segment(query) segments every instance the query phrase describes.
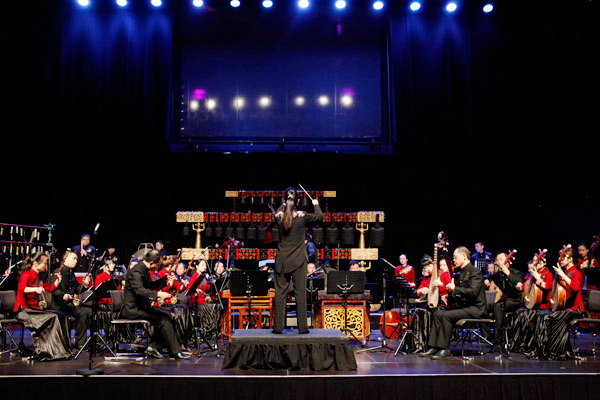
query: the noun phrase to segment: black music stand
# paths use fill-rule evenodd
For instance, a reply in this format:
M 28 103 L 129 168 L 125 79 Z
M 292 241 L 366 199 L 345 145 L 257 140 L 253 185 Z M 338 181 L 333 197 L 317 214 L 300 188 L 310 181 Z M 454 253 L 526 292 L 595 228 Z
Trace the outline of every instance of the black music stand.
M 267 296 L 269 289 L 268 279 L 269 275 L 267 271 L 232 271 L 230 283 L 232 296 L 247 296 L 248 302 L 248 320 L 244 329 L 256 328 L 256 324 L 251 313 L 252 305 L 251 307 L 252 296 Z
M 310 328 L 314 328 L 314 318 L 315 314 L 314 305 L 314 298 L 317 293 L 321 290 L 325 290 L 325 279 L 321 277 L 315 277 L 316 271 L 307 276 L 307 283 L 306 290 L 309 297 L 309 302 L 311 313 L 311 324 Z
M 408 335 L 414 335 L 409 323 L 410 309 L 410 298 L 415 299 L 419 297 L 416 292 L 415 287 L 410 284 L 402 275 L 395 277 L 395 281 L 393 286 L 398 298 L 405 300 L 406 317 L 407 325 L 403 335 L 402 336 L 399 343 L 394 355 L 395 357 L 399 353 Z M 402 318 L 402 307 L 400 307 L 400 314 Z M 399 327 L 402 323 L 400 321 Z
M 363 294 L 365 285 L 365 273 L 361 271 L 331 271 L 328 275 L 327 290 L 327 294 L 338 294 L 342 297 L 344 304 L 344 326 L 341 331 L 352 336 L 353 339 L 360 342 L 353 332 L 347 328 L 347 305 L 348 297 L 352 294 Z M 360 346 L 364 346 L 362 341 Z

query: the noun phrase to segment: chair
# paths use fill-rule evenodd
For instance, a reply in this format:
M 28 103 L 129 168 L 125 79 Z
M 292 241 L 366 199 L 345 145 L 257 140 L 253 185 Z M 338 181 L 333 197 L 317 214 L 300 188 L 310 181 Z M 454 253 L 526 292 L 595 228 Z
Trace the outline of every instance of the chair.
M 577 329 L 581 323 L 585 323 L 590 324 L 590 328 L 592 332 L 593 342 L 593 346 L 591 351 L 593 357 L 596 357 L 596 339 L 598 335 L 598 331 L 600 330 L 600 319 L 596 318 L 579 318 L 571 321 L 571 331 L 573 338 L 573 346 L 576 356 L 579 357 L 579 349 L 577 345 Z M 589 293 L 587 308 L 588 312 L 593 312 L 600 313 L 600 291 L 596 290 L 591 290 Z M 597 324 L 594 326 L 591 324 Z
M 0 354 L 8 353 L 18 351 L 20 347 L 23 347 L 24 331 L 24 324 L 12 317 L 14 316 L 13 310 L 16 300 L 16 292 L 11 290 L 9 291 L 0 291 L 0 335 L 2 339 L 2 350 Z M 21 336 L 20 345 L 17 344 L 11 332 L 11 328 L 15 326 L 21 326 Z M 10 340 L 9 346 L 7 349 L 7 335 Z
M 129 359 L 133 356 L 145 358 L 146 354 L 134 353 L 119 353 L 118 327 L 129 326 L 133 326 L 135 330 L 136 326 L 141 326 L 141 338 L 147 337 L 148 341 L 150 336 L 149 332 L 149 328 L 151 325 L 149 321 L 142 319 L 136 319 L 134 320 L 121 318 L 121 314 L 124 297 L 124 292 L 121 290 L 117 290 L 109 292 L 112 302 L 112 307 L 111 309 L 113 317 L 110 322 L 111 326 L 115 328 L 112 333 L 113 337 L 113 347 L 116 357 L 105 357 L 106 360 L 120 360 Z
M 467 318 L 457 321 L 455 325 L 459 332 L 459 340 L 461 343 L 461 356 L 465 358 L 464 348 L 465 350 L 465 343 L 468 339 L 472 343 L 473 336 L 477 338 L 479 346 L 479 354 L 482 355 L 485 353 L 482 349 L 482 340 L 490 346 L 489 353 L 493 348 L 493 344 L 487 338 L 483 337 L 480 333 L 481 328 L 485 325 L 495 325 L 495 319 L 489 318 L 493 310 L 494 300 L 496 291 L 486 291 L 486 309 L 488 318 Z

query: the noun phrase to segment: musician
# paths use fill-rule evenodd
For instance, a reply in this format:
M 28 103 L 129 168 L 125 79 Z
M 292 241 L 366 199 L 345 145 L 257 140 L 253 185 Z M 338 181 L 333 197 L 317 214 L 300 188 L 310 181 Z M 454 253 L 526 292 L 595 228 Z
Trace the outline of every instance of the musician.
M 542 304 L 540 304 L 539 309 L 551 309 L 551 291 L 553 283 L 553 276 L 546 266 L 546 262 L 545 258 L 536 261 L 532 259 L 528 264 L 528 268 L 529 274 L 525 277 L 525 282 L 530 279 L 534 280 L 536 286 L 543 290 L 542 300 Z M 524 288 L 525 285 L 521 285 L 520 288 Z
M 89 286 L 91 279 L 88 275 L 85 277 L 82 284 L 79 284 L 74 275 L 74 270 L 78 264 L 78 252 L 67 250 L 64 255 L 59 270 L 61 277 L 60 285 L 53 293 L 53 297 L 59 309 L 67 315 L 72 316 L 75 320 L 75 329 L 76 333 L 74 350 L 77 351 L 81 349 L 86 342 L 87 334 L 88 320 L 91 314 L 91 308 L 83 305 L 75 306 L 72 301 Z
M 31 332 L 34 348 L 34 354 L 37 359 L 48 360 L 67 358 L 71 355 L 69 339 L 65 321 L 61 322 L 58 314 L 43 310 L 40 306 L 40 299 L 44 300 L 44 292 L 52 292 L 57 289 L 61 281 L 61 275 L 57 275 L 52 285 L 40 281 L 39 274 L 47 270 L 48 257 L 43 253 L 39 252 L 31 256 L 27 256 L 23 263 L 19 280 L 15 305 L 13 310 L 16 314 L 16 318 L 26 326 Z
M 308 260 L 307 269 L 310 267 L 314 270 L 316 264 L 318 260 L 317 251 L 316 247 L 312 240 L 312 236 L 310 233 L 306 233 L 305 241 L 306 247 Z
M 585 243 L 579 243 L 578 248 L 578 252 L 580 257 L 577 263 L 577 268 L 587 275 L 587 289 L 599 290 L 600 282 L 598 282 L 593 278 L 591 274 L 586 274 L 586 270 L 590 268 L 599 268 L 599 264 L 597 260 L 593 258 L 588 247 Z
M 349 271 L 361 271 L 360 266 L 358 261 L 354 260 L 350 260 L 349 263 Z
M 427 296 L 430 290 L 431 278 L 433 271 L 434 264 L 432 259 L 430 255 L 425 255 L 421 260 L 421 264 L 424 277 L 419 286 L 417 290 L 417 294 L 421 296 Z M 440 270 L 441 275 L 437 281 L 433 283 L 433 285 L 439 287 L 439 294 L 443 304 L 447 304 L 448 290 L 447 292 L 446 285 L 451 283 L 451 279 L 448 273 Z
M 445 287 L 449 293 L 449 301 L 456 301 L 460 308 L 449 310 L 436 310 L 433 315 L 432 321 L 431 332 L 428 343 L 430 349 L 420 354 L 422 356 L 431 356 L 432 359 L 438 359 L 450 357 L 451 353 L 449 349 L 454 324 L 459 320 L 465 318 L 482 318 L 485 312 L 485 293 L 482 274 L 480 270 L 475 268 L 470 262 L 470 252 L 466 247 L 460 246 L 454 252 L 453 257 L 454 263 L 460 270 L 458 279 L 455 285 L 454 279 Z
M 90 245 L 90 234 L 83 234 L 80 239 L 80 244 L 73 247 L 72 251 L 76 253 L 78 257 L 77 260 L 77 264 L 75 268 L 75 272 L 87 272 L 89 264 L 95 255 L 96 248 Z
M 127 319 L 144 319 L 149 321 L 155 329 L 146 353 L 151 356 L 157 358 L 163 358 L 159 350 L 166 346 L 170 357 L 177 359 L 186 359 L 190 356 L 182 353 L 178 342 L 171 318 L 169 315 L 151 307 L 158 299 L 165 300 L 171 297 L 169 293 L 162 291 L 155 291 L 162 282 L 152 282 L 147 271 L 155 269 L 160 265 L 161 255 L 159 251 L 155 249 L 147 253 L 142 260 L 127 273 L 126 280 L 123 306 L 121 316 Z
M 402 276 L 412 287 L 416 286 L 415 281 L 415 275 L 414 268 L 408 264 L 408 260 L 406 254 L 401 254 L 399 257 L 400 265 L 396 267 L 395 272 L 395 276 Z
M 582 290 L 584 279 L 583 274 L 574 263 L 574 250 L 569 247 L 563 251 L 564 256 L 559 261 L 559 267 L 552 267 L 558 276 L 563 279 L 566 285 L 566 298 L 565 309 L 584 311 L 584 307 L 582 295 Z
M 164 242 L 161 240 L 159 240 L 155 242 L 155 248 L 159 253 L 162 256 L 168 256 L 169 254 L 167 250 L 165 248 Z
M 224 248 L 230 248 L 235 249 L 244 247 L 244 242 L 237 240 L 234 232 L 231 232 L 231 233 L 228 238 L 228 240 L 223 243 L 221 247 Z
M 501 343 L 506 321 L 506 313 L 515 311 L 523 305 L 523 295 L 520 289 L 523 283 L 523 278 L 521 273 L 516 269 L 511 266 L 507 259 L 507 253 L 500 253 L 496 256 L 495 263 L 498 269 L 489 278 L 503 294 L 503 299 L 495 303 L 493 310 L 495 321 L 495 338 L 497 343 Z
M 99 257 L 98 257 L 97 261 L 101 263 L 102 264 L 106 264 L 111 263 L 115 265 L 118 265 L 118 258 L 115 253 L 116 253 L 116 248 L 114 245 L 110 244 L 111 245 L 108 245 L 105 253 Z
M 112 276 L 114 270 L 115 264 L 105 258 L 106 262 L 102 266 L 102 272 L 96 275 L 95 282 L 95 288 L 98 288 L 102 283 L 110 280 Z M 107 297 L 106 298 L 102 298 L 98 300 L 98 304 L 112 304 L 111 298 Z M 104 306 L 100 308 L 105 308 Z
M 493 260 L 492 253 L 485 251 L 485 244 L 481 241 L 479 241 L 474 244 L 476 252 L 472 255 L 471 260 L 472 265 L 473 265 L 483 273 L 486 269 L 487 265 Z
M 275 214 L 275 219 L 280 229 L 277 255 L 275 269 L 275 313 L 273 334 L 281 334 L 285 324 L 286 295 L 294 290 L 296 294 L 298 329 L 301 334 L 309 333 L 307 322 L 306 287 L 307 263 L 307 252 L 305 243 L 306 231 L 306 226 L 311 223 L 322 221 L 323 215 L 317 199 L 313 200 L 315 215 L 310 215 L 298 210 L 299 199 L 296 189 L 291 187 L 286 189 L 284 197 L 285 203 L 281 205 Z
M 210 285 L 207 279 L 206 274 L 208 267 L 207 261 L 205 259 L 201 259 L 197 265 L 195 273 L 190 277 L 189 282 L 187 286 L 191 288 L 198 279 L 202 280 L 196 289 L 196 293 L 188 293 L 190 300 L 190 305 L 197 305 L 206 304 L 206 298 L 209 292 Z

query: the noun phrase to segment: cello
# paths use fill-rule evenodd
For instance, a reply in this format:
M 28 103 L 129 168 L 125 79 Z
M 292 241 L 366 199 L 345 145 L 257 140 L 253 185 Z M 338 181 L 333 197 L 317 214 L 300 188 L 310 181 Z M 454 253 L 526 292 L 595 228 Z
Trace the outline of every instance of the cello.
M 434 246 L 433 268 L 430 281 L 429 287 L 429 291 L 427 297 L 428 307 L 433 309 L 438 307 L 439 302 L 440 298 L 439 291 L 439 287 L 433 283 L 440 279 L 441 275 L 439 267 L 439 250 L 442 249 L 446 250 L 448 245 L 448 235 L 444 231 L 440 231 L 438 235 L 438 242 Z M 448 268 L 451 268 L 450 264 Z
M 543 300 L 543 290 L 536 284 L 535 280 L 533 276 L 525 283 L 524 290 L 524 297 L 525 305 L 528 309 L 532 309 L 537 308 L 542 304 Z M 542 250 L 538 250 L 540 251 L 534 255 L 534 268 L 537 269 L 537 265 L 541 263 L 545 263 L 546 259 L 547 249 Z
M 564 309 L 566 305 L 566 283 L 563 279 L 559 277 L 558 273 L 555 273 L 551 296 L 552 312 Z M 570 244 L 566 245 L 563 245 L 563 249 L 559 251 L 559 265 L 566 255 L 567 249 L 572 248 Z

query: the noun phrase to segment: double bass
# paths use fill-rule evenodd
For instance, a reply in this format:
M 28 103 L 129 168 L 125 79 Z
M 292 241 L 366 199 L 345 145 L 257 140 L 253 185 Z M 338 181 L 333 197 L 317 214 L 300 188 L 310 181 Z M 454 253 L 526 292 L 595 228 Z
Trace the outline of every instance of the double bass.
M 555 311 L 564 309 L 566 305 L 567 292 L 566 289 L 566 283 L 556 272 L 555 274 L 551 296 L 552 311 Z M 567 249 L 572 248 L 570 244 L 566 245 L 563 245 L 563 249 L 559 253 L 559 265 L 566 255 Z
M 494 281 L 493 280 L 490 284 L 488 291 L 496 291 L 496 294 L 494 299 L 494 303 L 497 303 L 502 300 L 504 295 L 503 293 Z M 515 249 L 509 251 L 506 259 L 506 263 L 510 266 L 514 260 L 515 259 L 515 255 L 518 251 Z M 503 272 L 499 269 L 501 268 L 495 264 L 496 268 L 494 274 L 498 274 Z
M 524 299 L 525 305 L 528 309 L 532 309 L 537 308 L 542 304 L 543 300 L 543 290 L 536 284 L 535 280 L 533 276 L 525 283 L 524 290 Z M 537 268 L 538 263 L 545 263 L 546 259 L 547 249 L 542 250 L 538 250 L 540 251 L 534 255 L 534 268 Z
M 448 242 L 448 235 L 444 231 L 438 232 L 438 242 L 434 245 L 433 268 L 431 275 L 429 289 L 427 296 L 428 307 L 433 309 L 438 307 L 440 298 L 439 291 L 439 287 L 433 284 L 434 282 L 440 279 L 442 273 L 439 268 L 440 259 L 439 254 L 440 249 L 447 250 Z M 450 271 L 451 264 L 447 265 Z

